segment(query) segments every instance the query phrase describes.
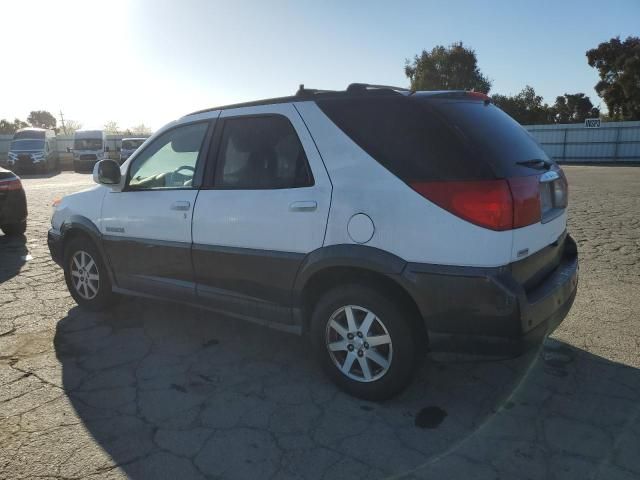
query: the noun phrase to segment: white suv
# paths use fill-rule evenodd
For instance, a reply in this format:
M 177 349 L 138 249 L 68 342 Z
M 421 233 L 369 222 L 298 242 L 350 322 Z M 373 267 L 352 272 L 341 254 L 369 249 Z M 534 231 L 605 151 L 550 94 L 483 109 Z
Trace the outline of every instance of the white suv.
M 500 339 L 519 348 L 541 338 L 561 322 L 572 305 L 577 286 L 578 258 L 575 244 L 566 231 L 567 184 L 563 173 L 524 129 L 481 94 L 461 91 L 413 92 L 391 87 L 353 84 L 342 93 L 301 89 L 295 96 L 217 108 L 190 114 L 160 129 L 121 166 L 104 159 L 93 169 L 97 187 L 65 197 L 54 211 L 48 239 L 52 256 L 64 269 L 69 291 L 80 306 L 98 310 L 111 305 L 114 293 L 157 297 L 196 304 L 225 314 L 309 336 L 322 365 L 337 384 L 350 393 L 367 399 L 383 399 L 406 387 L 422 350 L 444 339 Z

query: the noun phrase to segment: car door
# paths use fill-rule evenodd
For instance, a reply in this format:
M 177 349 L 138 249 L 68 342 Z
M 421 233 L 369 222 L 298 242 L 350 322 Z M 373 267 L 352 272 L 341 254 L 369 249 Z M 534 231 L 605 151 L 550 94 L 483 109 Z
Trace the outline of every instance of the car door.
M 331 198 L 331 184 L 322 160 L 304 123 L 292 103 L 225 110 L 221 113 L 215 133 L 216 154 L 207 175 L 207 182 L 199 194 L 194 213 L 193 230 L 193 261 L 199 299 L 210 306 L 238 315 L 267 322 L 290 323 L 292 319 L 290 307 L 292 286 L 298 269 L 306 254 L 322 246 Z
M 141 151 L 129 165 L 125 185 L 122 191 L 108 191 L 103 202 L 100 226 L 106 251 L 119 287 L 158 296 L 165 295 L 181 300 L 193 299 L 195 292 L 190 252 L 191 244 L 191 221 L 206 150 L 213 126 L 211 121 L 198 121 L 173 127 L 161 134 Z

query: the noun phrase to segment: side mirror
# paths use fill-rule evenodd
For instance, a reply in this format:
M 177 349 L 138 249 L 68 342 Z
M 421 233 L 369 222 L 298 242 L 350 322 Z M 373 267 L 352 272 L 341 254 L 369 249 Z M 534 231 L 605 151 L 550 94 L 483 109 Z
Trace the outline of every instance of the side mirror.
M 93 178 L 96 183 L 106 185 L 116 185 L 120 183 L 121 177 L 120 166 L 116 161 L 107 159 L 96 162 L 93 172 Z
M 105 146 L 105 152 L 109 152 L 110 151 L 110 147 L 109 146 Z
M 69 147 L 66 148 L 67 153 L 71 153 L 72 151 L 73 150 Z

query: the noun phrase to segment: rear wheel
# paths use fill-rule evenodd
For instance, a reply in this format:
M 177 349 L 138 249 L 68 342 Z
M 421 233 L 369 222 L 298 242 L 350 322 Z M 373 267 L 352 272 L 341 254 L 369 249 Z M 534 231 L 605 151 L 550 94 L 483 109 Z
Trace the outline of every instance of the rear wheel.
M 23 235 L 26 231 L 27 223 L 25 219 L 24 221 L 16 223 L 2 225 L 0 227 L 6 235 L 15 236 Z
M 311 327 L 312 342 L 317 356 L 326 372 L 338 386 L 350 394 L 368 400 L 382 400 L 397 394 L 410 383 L 417 363 L 417 351 L 411 319 L 403 307 L 376 289 L 353 284 L 335 288 L 321 297 L 313 313 Z
M 99 252 L 93 243 L 88 238 L 77 238 L 72 240 L 65 249 L 64 262 L 64 271 L 66 283 L 70 293 L 78 305 L 91 311 L 99 311 L 110 307 L 115 299 L 107 270 Z

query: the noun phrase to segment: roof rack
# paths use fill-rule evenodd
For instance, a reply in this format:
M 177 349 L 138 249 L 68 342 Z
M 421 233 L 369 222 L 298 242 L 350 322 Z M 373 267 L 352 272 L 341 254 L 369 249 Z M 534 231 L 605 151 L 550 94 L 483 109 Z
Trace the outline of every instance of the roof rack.
M 304 84 L 300 84 L 297 92 L 293 96 L 274 98 L 209 108 L 190 113 L 190 115 L 225 109 L 282 103 L 307 99 L 322 97 L 347 97 L 351 95 L 359 95 L 369 93 L 377 93 L 384 94 L 386 92 L 392 93 L 409 92 L 413 93 L 413 91 L 407 88 L 390 86 L 361 83 L 351 83 L 346 89 L 341 91 L 335 90 L 311 89 L 305 88 Z
M 359 92 L 364 92 L 368 90 L 390 90 L 402 92 L 410 92 L 413 90 L 406 88 L 386 85 L 382 85 L 361 83 L 353 83 L 348 86 L 346 90 L 348 93 Z

